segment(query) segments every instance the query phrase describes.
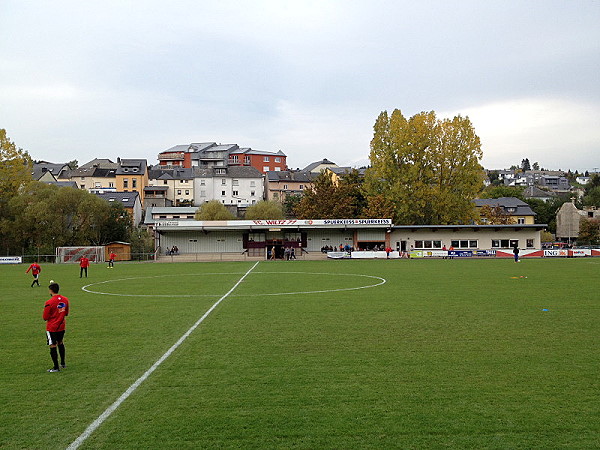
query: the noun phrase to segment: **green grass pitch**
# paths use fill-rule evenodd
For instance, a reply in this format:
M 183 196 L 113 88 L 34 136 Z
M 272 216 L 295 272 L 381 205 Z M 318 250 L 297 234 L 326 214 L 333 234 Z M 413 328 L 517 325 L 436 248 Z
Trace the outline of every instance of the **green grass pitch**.
M 413 260 L 260 262 L 153 373 L 83 442 L 81 448 L 296 448 L 301 449 L 342 448 L 600 448 L 600 259 L 576 259 L 532 259 L 516 264 L 511 260 Z M 65 449 L 166 352 L 255 264 L 250 262 L 224 263 L 117 263 L 114 269 L 92 264 L 88 278 L 80 279 L 77 265 L 43 265 L 40 288 L 31 288 L 25 265 L 0 267 L 2 288 L 0 448 Z M 45 372 L 51 365 L 41 314 L 49 279 L 57 281 L 72 304 L 66 334 L 67 368 L 57 375 Z

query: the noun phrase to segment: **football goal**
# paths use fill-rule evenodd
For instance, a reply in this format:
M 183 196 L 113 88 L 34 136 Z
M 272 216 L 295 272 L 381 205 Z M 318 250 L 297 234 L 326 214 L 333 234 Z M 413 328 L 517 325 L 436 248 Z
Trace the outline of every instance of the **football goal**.
M 79 263 L 80 258 L 84 256 L 88 258 L 90 262 L 105 262 L 105 255 L 104 246 L 89 246 L 83 247 L 79 247 L 58 247 L 56 250 L 56 263 Z

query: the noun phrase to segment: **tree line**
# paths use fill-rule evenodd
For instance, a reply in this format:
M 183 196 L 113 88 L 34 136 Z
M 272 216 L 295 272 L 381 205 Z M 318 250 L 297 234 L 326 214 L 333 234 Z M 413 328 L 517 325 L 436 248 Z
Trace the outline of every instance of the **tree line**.
M 131 242 L 133 253 L 153 252 L 152 238 L 145 231 L 134 227 L 130 215 L 120 202 L 109 203 L 84 190 L 45 184 L 31 179 L 32 161 L 28 153 L 15 145 L 8 137 L 4 128 L 0 130 L 0 254 L 53 255 L 57 246 L 77 246 L 102 245 L 116 241 Z

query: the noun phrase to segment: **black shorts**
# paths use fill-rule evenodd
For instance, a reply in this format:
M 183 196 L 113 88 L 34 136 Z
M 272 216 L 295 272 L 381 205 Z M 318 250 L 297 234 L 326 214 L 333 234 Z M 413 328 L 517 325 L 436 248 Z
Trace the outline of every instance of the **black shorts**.
M 47 345 L 55 345 L 59 342 L 62 342 L 64 337 L 65 332 L 64 330 L 62 331 L 56 332 L 46 331 L 47 335 Z

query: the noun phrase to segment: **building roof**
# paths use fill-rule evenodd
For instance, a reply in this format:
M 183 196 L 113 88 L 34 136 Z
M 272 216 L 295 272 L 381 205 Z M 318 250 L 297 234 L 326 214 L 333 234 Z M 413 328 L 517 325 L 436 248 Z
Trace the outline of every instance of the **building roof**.
M 94 194 L 108 202 L 114 202 L 116 201 L 122 203 L 125 208 L 132 208 L 135 206 L 136 200 L 139 201 L 139 193 L 135 191 L 127 192 L 118 191 L 116 192 L 98 193 Z
M 166 191 L 169 189 L 168 186 L 146 186 L 145 188 L 144 186 L 144 191 L 147 192 Z
M 164 180 L 186 179 L 188 180 L 194 178 L 194 170 L 191 168 L 170 168 L 168 169 L 154 168 L 148 170 L 149 179 Z
M 58 164 L 46 162 L 33 163 L 32 178 L 35 180 L 39 180 L 46 172 L 50 172 L 55 178 L 60 178 L 62 173 L 69 170 L 68 165 L 59 163 Z
M 266 175 L 269 182 L 280 182 L 284 181 L 293 182 L 300 182 L 311 183 L 316 176 L 317 175 L 308 171 L 268 171 Z
M 117 175 L 142 175 L 146 173 L 147 167 L 147 161 L 144 159 L 120 159 L 119 166 L 116 172 Z
M 238 154 L 249 154 L 258 155 L 279 156 L 286 156 L 281 150 L 274 152 L 267 151 L 257 150 L 250 148 L 238 148 L 237 150 L 231 151 L 231 153 Z
M 89 168 L 96 167 L 104 169 L 117 169 L 118 167 L 118 163 L 114 163 L 109 159 L 102 159 L 96 158 L 78 167 L 78 169 L 85 168 Z
M 116 174 L 117 168 L 105 168 L 90 166 L 83 166 L 71 172 L 71 177 L 86 177 L 109 178 L 115 178 Z
M 323 160 L 311 163 L 302 170 L 308 171 L 312 171 L 317 167 L 321 165 L 327 165 L 336 166 L 337 168 L 337 164 L 326 159 L 323 159 Z
M 548 198 L 555 197 L 557 194 L 554 192 L 543 190 L 535 186 L 528 186 L 523 192 L 523 196 L 527 198 Z
M 486 205 L 492 207 L 500 206 L 508 213 L 512 215 L 523 215 L 532 216 L 536 215 L 536 214 L 527 203 L 515 197 L 500 197 L 502 198 L 490 199 L 475 199 L 474 202 L 477 207 L 482 207 Z
M 47 181 L 44 183 L 51 185 L 55 185 L 59 187 L 69 187 L 77 189 L 79 188 L 76 182 L 74 181 Z

